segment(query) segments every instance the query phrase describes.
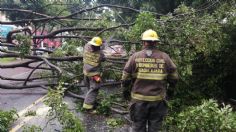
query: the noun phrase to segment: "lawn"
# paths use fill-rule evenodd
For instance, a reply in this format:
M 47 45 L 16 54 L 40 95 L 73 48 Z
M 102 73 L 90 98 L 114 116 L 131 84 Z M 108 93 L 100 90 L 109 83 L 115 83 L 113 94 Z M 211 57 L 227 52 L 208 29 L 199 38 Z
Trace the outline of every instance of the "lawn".
M 10 58 L 0 58 L 0 63 L 8 63 L 16 60 L 16 58 L 12 58 L 14 57 Z

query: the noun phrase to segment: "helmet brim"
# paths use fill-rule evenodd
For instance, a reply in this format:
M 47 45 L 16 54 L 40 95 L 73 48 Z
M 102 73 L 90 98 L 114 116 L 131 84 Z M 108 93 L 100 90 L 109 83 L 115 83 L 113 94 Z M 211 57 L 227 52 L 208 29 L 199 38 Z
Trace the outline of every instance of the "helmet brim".
M 151 38 L 144 38 L 146 39 L 142 39 L 142 41 L 155 41 L 159 42 L 160 40 L 159 39 Z
M 89 45 L 90 44 L 94 46 L 101 46 L 101 43 L 100 45 L 95 43 L 91 41 L 89 41 Z

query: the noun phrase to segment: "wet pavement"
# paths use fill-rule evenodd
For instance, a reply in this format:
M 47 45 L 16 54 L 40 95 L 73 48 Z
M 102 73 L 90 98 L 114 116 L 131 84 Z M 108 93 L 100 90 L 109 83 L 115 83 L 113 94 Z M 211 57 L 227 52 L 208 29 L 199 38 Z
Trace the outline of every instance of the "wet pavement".
M 20 132 L 24 129 L 24 126 L 29 126 L 33 125 L 38 126 L 43 129 L 44 132 L 61 131 L 61 126 L 56 119 L 48 122 L 49 119 L 47 115 L 49 108 L 43 102 L 44 97 L 47 93 L 47 90 L 40 88 L 34 88 L 19 90 L 9 90 L 0 88 L 0 109 L 7 110 L 16 109 L 19 116 L 19 119 L 12 125 L 11 132 L 15 131 Z M 76 116 L 80 118 L 85 128 L 86 132 L 129 132 L 129 125 L 125 125 L 115 128 L 110 127 L 107 123 L 107 119 L 112 117 L 107 117 L 99 115 L 94 115 L 82 113 L 76 111 L 76 99 L 69 97 L 65 97 L 64 100 L 67 105 L 68 105 L 70 110 L 74 112 Z M 9 77 L 15 77 L 20 78 L 25 77 L 29 74 L 30 70 L 25 68 L 16 68 L 12 69 L 0 69 L 0 74 Z M 35 116 L 24 116 L 29 111 L 33 111 L 37 112 Z M 0 80 L 0 83 L 9 83 L 14 84 L 19 82 Z

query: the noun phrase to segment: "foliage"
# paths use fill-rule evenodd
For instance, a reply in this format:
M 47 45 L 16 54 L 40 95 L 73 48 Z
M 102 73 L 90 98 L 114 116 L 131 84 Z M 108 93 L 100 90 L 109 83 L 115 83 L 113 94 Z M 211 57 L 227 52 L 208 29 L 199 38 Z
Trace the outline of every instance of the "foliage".
M 67 6 L 64 6 L 69 3 L 69 1 L 55 1 L 39 0 L 35 1 L 19 0 L 0 0 L 0 6 L 6 8 L 10 8 L 22 9 L 31 10 L 36 12 L 54 16 L 63 15 L 67 15 L 71 12 L 70 11 Z M 10 18 L 10 20 L 26 19 L 29 19 L 38 17 L 39 16 L 30 15 L 26 13 L 19 13 L 11 12 L 7 12 L 7 14 Z M 80 3 L 79 0 L 72 0 L 74 1 L 70 1 L 71 4 Z
M 1 110 L 0 111 L 0 131 L 3 132 L 7 132 L 11 124 L 16 120 L 18 116 L 16 110 L 5 111 Z
M 16 35 L 16 39 L 19 43 L 17 46 L 17 51 L 19 51 L 20 55 L 21 59 L 22 58 L 26 55 L 30 54 L 31 40 L 30 36 Z
M 224 105 L 224 103 L 222 108 L 219 108 L 219 106 L 215 100 L 209 99 L 211 100 L 204 100 L 201 105 L 197 106 L 191 106 L 187 108 L 178 114 L 175 119 L 177 125 L 175 129 L 177 130 L 175 131 L 207 131 L 211 132 L 218 131 L 216 132 L 229 131 L 236 131 L 236 113 L 232 111 L 232 108 L 228 105 Z
M 235 55 L 234 37 L 235 35 L 235 8 L 231 5 L 235 5 L 235 1 L 231 1 L 216 5 L 215 10 L 210 13 L 206 11 L 199 12 L 192 8 L 182 4 L 173 12 L 161 17 L 160 19 L 156 19 L 155 16 L 150 13 L 142 13 L 137 17 L 135 25 L 126 33 L 130 36 L 126 38 L 131 41 L 137 41 L 143 31 L 151 27 L 156 30 L 162 42 L 158 46 L 159 49 L 169 54 L 178 68 L 180 80 L 177 86 L 174 90 L 174 96 L 170 97 L 170 114 L 167 120 L 174 120 L 178 114 L 180 112 L 188 106 L 192 106 L 199 105 L 202 99 L 215 98 L 221 99 L 225 97 L 225 87 L 221 84 L 225 82 L 232 82 L 232 72 L 236 71 L 231 66 L 235 64 L 233 55 Z M 223 22 L 224 19 L 228 22 Z M 228 61 L 225 61 L 226 57 Z M 231 92 L 233 91 L 231 87 Z
M 112 80 L 115 81 L 119 81 L 121 77 L 122 73 L 121 74 L 121 70 L 118 70 L 119 69 L 121 69 L 118 67 L 122 67 L 118 64 L 114 65 L 110 63 L 103 63 L 102 66 L 103 70 L 102 75 L 102 79 L 106 81 Z M 117 68 L 118 68 L 117 70 L 116 69 Z
M 107 94 L 103 91 L 100 90 L 99 93 L 98 98 L 99 96 L 98 103 L 99 101 L 97 108 L 96 108 L 99 114 L 108 115 L 112 114 L 111 113 L 111 110 L 112 102 L 116 101 L 118 99 L 116 95 L 112 94 Z
M 23 128 L 23 132 L 42 132 L 43 131 L 42 128 L 41 128 L 38 126 L 33 125 L 31 126 L 24 126 Z
M 82 70 L 83 66 L 82 62 L 75 62 L 73 63 L 61 63 L 60 66 L 61 67 L 63 68 L 63 76 L 61 77 L 61 81 L 68 83 L 80 83 L 82 82 L 84 78 Z M 75 88 L 77 88 L 76 86 Z
M 231 23 L 223 24 L 219 22 L 225 18 L 223 17 L 219 17 L 226 13 L 225 10 L 232 12 L 236 11 L 232 8 L 228 8 L 231 6 L 227 3 L 223 3 L 213 14 L 203 13 L 198 13 L 193 9 L 186 6 L 182 4 L 175 11 L 175 17 L 171 14 L 162 18 L 158 23 L 158 30 L 162 43 L 158 47 L 163 51 L 167 52 L 173 59 L 177 66 L 180 77 L 180 81 L 175 91 L 175 96 L 173 101 L 178 110 L 180 110 L 186 106 L 189 105 L 199 104 L 199 101 L 204 98 L 222 98 L 224 86 L 223 88 L 221 84 L 224 75 L 229 73 L 227 72 L 222 72 L 223 66 L 223 58 L 227 58 L 221 53 L 225 53 L 227 42 L 231 32 L 225 32 L 224 27 Z M 232 19 L 233 16 L 228 16 L 227 19 Z
M 118 127 L 124 124 L 124 120 L 123 120 L 120 118 L 109 118 L 106 120 L 106 124 L 112 127 L 113 128 Z
M 135 19 L 135 24 L 127 34 L 127 39 L 134 42 L 137 42 L 141 40 L 141 34 L 148 29 L 151 29 L 156 30 L 157 24 L 156 20 L 153 14 L 149 12 L 141 12 L 138 16 L 136 20 Z M 144 22 L 145 20 L 145 24 Z
M 30 111 L 32 110 L 28 111 L 27 112 L 26 114 L 25 112 L 25 116 L 36 116 L 36 111 Z
M 98 104 L 97 109 L 98 113 L 106 115 L 109 115 L 111 111 L 111 109 L 110 109 L 112 104 L 112 100 L 113 100 L 112 96 L 110 95 L 105 94 L 105 92 L 99 91 L 99 98 L 100 96 L 99 105 Z
M 47 97 L 45 101 L 44 101 L 46 105 L 47 105 L 52 108 L 49 111 L 49 117 L 56 118 L 57 118 L 59 122 L 60 122 L 63 127 L 63 131 L 70 132 L 76 131 L 79 132 L 83 132 L 84 130 L 82 126 L 81 121 L 71 112 L 69 110 L 67 106 L 63 101 L 64 91 L 65 93 L 65 88 L 64 88 L 60 85 L 55 89 L 50 89 L 47 95 Z
M 144 0 L 128 0 L 130 1 L 124 0 L 96 0 L 99 2 L 97 3 L 105 4 L 118 5 L 122 5 L 128 7 L 134 8 L 143 11 L 147 11 L 154 12 L 160 14 L 166 14 L 173 11 L 175 9 L 182 3 L 184 3 L 189 6 L 197 7 L 199 8 L 211 2 L 210 0 L 206 1 L 207 0 L 171 0 L 154 0 L 150 1 Z M 125 11 L 119 12 L 119 16 L 116 17 L 116 21 L 118 21 L 122 22 L 125 20 L 130 20 L 135 19 L 135 13 L 133 13 L 129 11 L 123 10 Z
M 82 55 L 82 52 L 83 48 L 82 50 L 81 48 L 83 45 L 83 44 L 82 40 L 69 39 L 67 40 L 66 41 L 64 45 L 63 43 L 62 50 L 64 54 L 69 56 L 78 55 Z M 78 50 L 79 48 L 80 48 L 80 50 Z
M 65 56 L 65 52 L 61 49 L 63 48 L 58 48 L 55 50 L 54 51 L 52 54 L 49 55 L 52 57 L 61 57 Z
M 85 110 L 83 107 L 83 101 L 80 100 L 76 100 L 75 105 L 76 103 L 76 111 L 79 112 L 84 112 Z

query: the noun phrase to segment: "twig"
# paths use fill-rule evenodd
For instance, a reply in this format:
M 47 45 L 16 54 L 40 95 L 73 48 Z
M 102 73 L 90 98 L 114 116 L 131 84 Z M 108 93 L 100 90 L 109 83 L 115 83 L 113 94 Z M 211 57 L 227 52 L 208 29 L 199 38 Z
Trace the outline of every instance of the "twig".
M 112 104 L 120 106 L 125 108 L 128 107 L 124 105 L 116 102 L 112 102 Z
M 119 114 L 123 114 L 121 115 L 125 114 L 128 114 L 130 112 L 121 110 L 111 107 L 111 109 L 114 113 L 115 112 Z

